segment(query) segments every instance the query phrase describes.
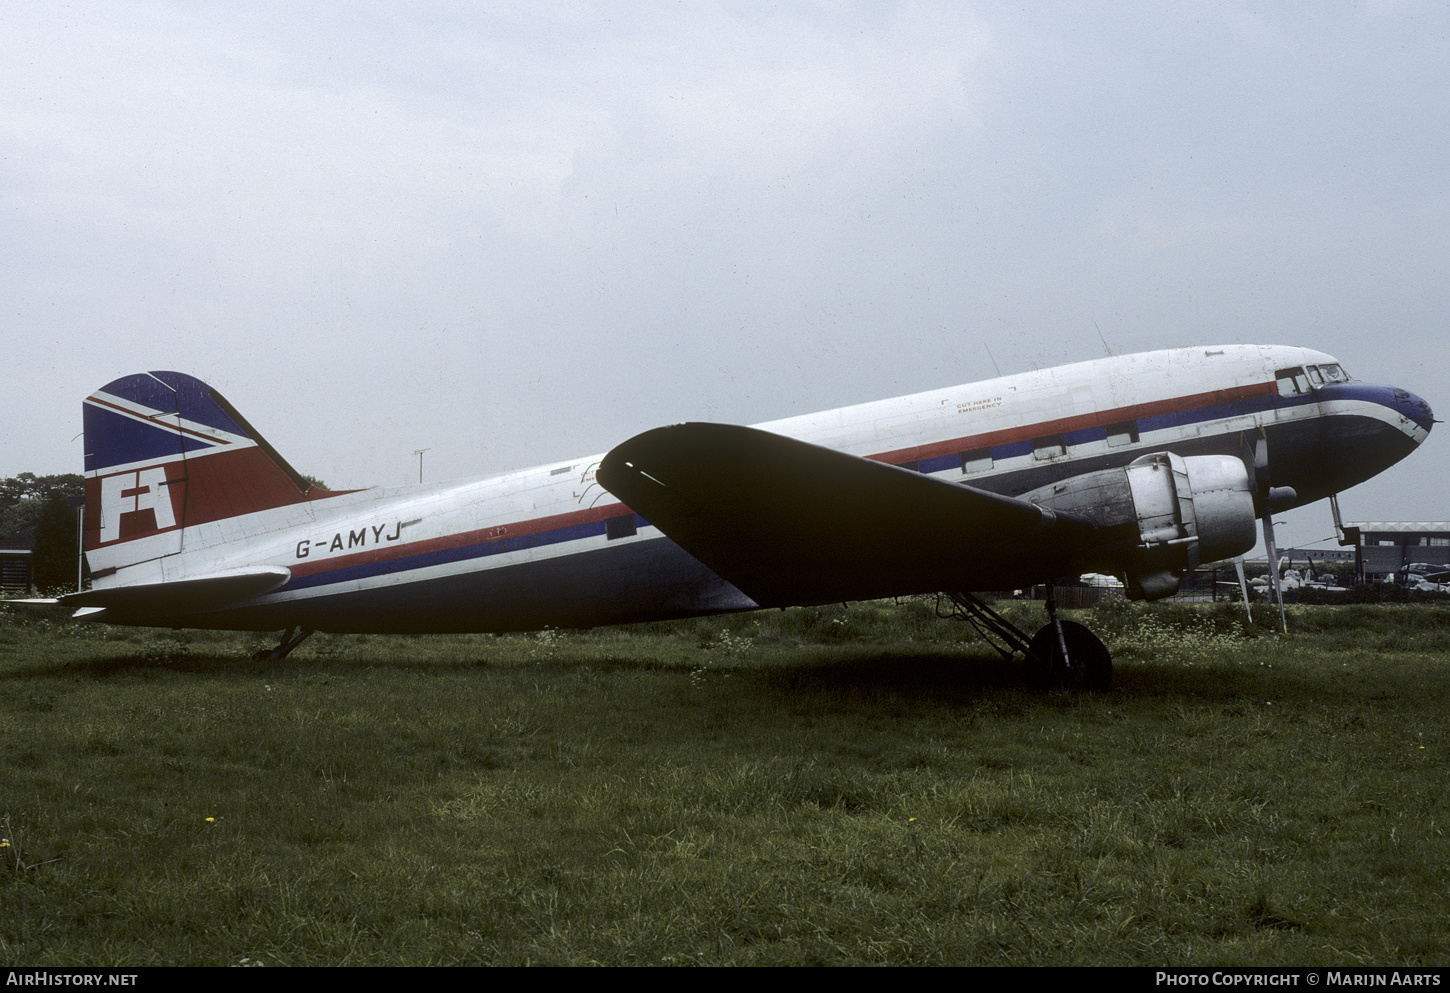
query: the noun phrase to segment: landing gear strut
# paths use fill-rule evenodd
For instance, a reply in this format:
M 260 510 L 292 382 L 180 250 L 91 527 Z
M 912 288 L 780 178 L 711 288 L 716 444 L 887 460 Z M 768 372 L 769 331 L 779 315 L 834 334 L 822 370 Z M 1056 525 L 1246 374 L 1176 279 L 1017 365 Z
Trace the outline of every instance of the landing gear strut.
M 1006 660 L 1018 651 L 1022 653 L 1029 678 L 1035 684 L 1046 689 L 1062 687 L 1075 691 L 1109 689 L 1112 678 L 1111 657 L 1105 645 L 1083 624 L 1059 618 L 1049 586 L 1046 607 L 1050 620 L 1031 637 L 973 594 L 956 592 L 946 594 L 962 611 L 961 616 L 973 624 L 983 636 Z
M 1111 658 L 1106 646 L 1085 626 L 1076 622 L 1059 618 L 1050 595 L 1046 605 L 1052 620 L 1033 636 L 1025 660 L 1031 680 L 1044 688 L 1064 687 L 1072 691 L 1110 689 L 1112 674 Z
M 286 629 L 278 646 L 274 649 L 263 649 L 253 655 L 254 661 L 275 660 L 284 659 L 287 655 L 313 633 L 313 628 L 304 628 L 294 637 L 297 627 L 293 625 Z

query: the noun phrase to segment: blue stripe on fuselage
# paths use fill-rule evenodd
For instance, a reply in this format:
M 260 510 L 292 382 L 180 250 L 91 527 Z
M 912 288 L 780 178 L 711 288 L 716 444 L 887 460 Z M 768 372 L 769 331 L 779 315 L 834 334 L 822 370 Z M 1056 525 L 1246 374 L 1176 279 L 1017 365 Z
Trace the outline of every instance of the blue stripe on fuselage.
M 346 566 L 293 579 L 277 592 L 288 592 L 461 562 L 571 541 L 596 538 L 607 533 L 604 520 L 573 525 L 513 538 L 503 538 L 461 546 L 427 551 L 403 557 Z M 1285 409 L 1317 402 L 1321 397 L 1312 393 L 1292 396 L 1268 396 L 1137 418 L 1139 436 L 1158 431 L 1180 429 L 1201 423 L 1257 414 L 1272 409 Z M 1032 455 L 1033 448 L 1030 439 L 991 446 L 992 459 L 998 463 Z M 961 467 L 959 451 L 919 461 L 917 470 L 931 474 Z M 1099 426 L 1066 433 L 1063 438 L 1069 447 L 1106 440 L 1106 428 Z M 1390 406 L 1384 388 L 1365 386 L 1353 391 L 1341 385 L 1339 396 L 1372 401 Z M 636 527 L 647 526 L 643 519 L 636 515 Z M 1034 429 L 1031 425 L 1022 430 L 1031 436 Z
M 277 592 L 287 592 L 460 562 L 565 542 L 598 537 L 606 534 L 607 521 L 601 520 L 571 525 L 512 538 L 501 538 L 461 546 L 429 550 L 406 556 L 347 566 L 292 579 Z M 635 514 L 635 528 L 646 526 L 644 519 Z

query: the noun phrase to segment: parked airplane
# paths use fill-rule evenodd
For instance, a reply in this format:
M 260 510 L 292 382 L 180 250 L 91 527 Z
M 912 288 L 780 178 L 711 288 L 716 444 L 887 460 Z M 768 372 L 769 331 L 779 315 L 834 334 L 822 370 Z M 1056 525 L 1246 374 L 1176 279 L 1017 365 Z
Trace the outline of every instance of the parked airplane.
M 605 454 L 468 481 L 335 492 L 309 485 L 224 398 L 198 379 L 170 371 L 117 378 L 84 403 L 86 498 L 83 539 L 94 588 L 60 597 L 83 618 L 113 623 L 286 632 L 271 657 L 282 657 L 315 629 L 336 632 L 498 632 L 574 627 L 944 591 L 1050 678 L 1103 686 L 1111 673 L 1107 650 L 1086 628 L 1056 616 L 1029 638 L 968 591 L 1013 589 L 1092 571 L 1122 575 L 1131 597 L 1153 599 L 1173 594 L 1187 569 L 1250 550 L 1261 517 L 1274 561 L 1270 514 L 1326 498 L 1395 464 L 1427 437 L 1434 419 L 1426 402 L 1403 390 L 1351 380 L 1332 356 L 1300 347 L 1231 345 L 1168 350 L 1085 362 L 747 427 L 693 422 L 646 431 Z

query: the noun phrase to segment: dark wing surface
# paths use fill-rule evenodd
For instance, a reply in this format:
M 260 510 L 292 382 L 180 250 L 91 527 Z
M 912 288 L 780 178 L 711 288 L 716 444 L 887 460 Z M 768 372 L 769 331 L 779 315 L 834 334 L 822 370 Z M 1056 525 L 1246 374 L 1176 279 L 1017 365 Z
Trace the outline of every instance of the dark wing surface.
M 762 606 L 801 605 L 953 590 L 1007 589 L 1050 580 L 1095 542 L 1092 524 L 1032 504 L 752 428 L 708 423 L 688 423 L 646 431 L 607 453 L 596 474 L 598 481 L 639 515 Z

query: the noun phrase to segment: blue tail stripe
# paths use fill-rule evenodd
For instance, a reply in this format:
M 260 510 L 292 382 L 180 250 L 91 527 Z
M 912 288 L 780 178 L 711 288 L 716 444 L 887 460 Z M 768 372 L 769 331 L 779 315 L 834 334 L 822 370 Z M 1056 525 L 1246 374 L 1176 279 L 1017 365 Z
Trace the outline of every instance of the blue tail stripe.
M 206 450 L 216 446 L 200 438 L 187 436 L 157 424 L 144 423 L 111 410 L 88 404 L 84 406 L 83 419 L 87 452 L 84 459 L 86 472 L 90 473 L 113 466 L 148 461 L 158 461 L 187 452 Z

